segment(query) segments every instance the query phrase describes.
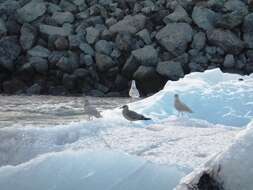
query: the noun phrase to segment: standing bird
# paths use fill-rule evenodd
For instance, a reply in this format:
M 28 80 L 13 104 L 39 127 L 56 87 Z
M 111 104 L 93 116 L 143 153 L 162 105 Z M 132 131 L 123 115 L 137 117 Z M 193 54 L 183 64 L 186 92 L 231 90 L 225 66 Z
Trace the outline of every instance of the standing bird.
M 122 113 L 124 117 L 125 118 L 130 121 L 132 122 L 132 121 L 147 120 L 151 120 L 150 118 L 146 118 L 146 117 L 133 111 L 129 110 L 129 107 L 126 105 L 125 105 L 122 107 L 123 109 Z
M 179 117 L 182 113 L 183 116 L 183 113 L 193 113 L 193 111 L 185 104 L 179 99 L 179 95 L 177 94 L 175 94 L 174 97 L 175 98 L 174 101 L 174 106 L 177 111 L 178 111 L 178 112 Z
M 86 99 L 85 98 L 84 105 L 85 114 L 87 114 L 89 118 L 90 121 L 92 117 L 99 118 L 103 117 L 102 116 L 98 110 L 90 104 L 88 100 Z
M 140 96 L 140 94 L 136 86 L 136 83 L 134 79 L 131 84 L 131 87 L 129 91 L 129 96 L 132 98 L 139 98 Z

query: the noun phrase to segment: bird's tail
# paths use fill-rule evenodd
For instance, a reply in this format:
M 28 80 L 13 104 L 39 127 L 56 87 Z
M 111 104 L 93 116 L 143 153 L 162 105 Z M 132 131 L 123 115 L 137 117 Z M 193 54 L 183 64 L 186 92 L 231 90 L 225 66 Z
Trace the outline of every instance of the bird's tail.
M 151 120 L 153 119 L 149 118 L 144 117 L 144 120 Z

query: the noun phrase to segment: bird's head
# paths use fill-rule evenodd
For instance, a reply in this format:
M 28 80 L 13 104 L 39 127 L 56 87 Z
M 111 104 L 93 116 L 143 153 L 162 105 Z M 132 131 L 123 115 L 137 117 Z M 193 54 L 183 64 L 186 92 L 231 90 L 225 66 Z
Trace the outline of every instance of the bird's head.
M 128 107 L 129 106 L 125 105 L 120 108 L 122 109 L 128 109 Z
M 175 98 L 179 98 L 179 95 L 177 94 L 174 95 Z

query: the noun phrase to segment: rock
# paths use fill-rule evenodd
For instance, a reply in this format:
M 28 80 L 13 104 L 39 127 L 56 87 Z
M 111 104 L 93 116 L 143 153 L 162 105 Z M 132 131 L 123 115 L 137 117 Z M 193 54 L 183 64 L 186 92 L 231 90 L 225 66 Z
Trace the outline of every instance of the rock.
M 244 42 L 239 39 L 235 34 L 228 30 L 216 29 L 212 31 L 207 33 L 208 42 L 213 45 L 216 46 L 221 47 L 225 52 L 233 54 L 238 54 L 243 50 L 245 46 Z
M 217 27 L 220 27 L 226 29 L 232 29 L 240 25 L 243 21 L 245 15 L 247 15 L 248 10 L 247 12 L 239 11 L 233 11 L 233 12 L 222 15 L 217 21 L 216 24 Z
M 47 60 L 42 58 L 43 57 L 33 57 L 31 58 L 30 58 L 29 62 L 34 68 L 38 73 L 45 74 L 47 73 L 49 66 L 48 67 L 48 62 Z
M 253 48 L 253 13 L 250 14 L 249 14 L 244 18 L 243 29 L 243 38 L 244 40 L 247 44 L 249 48 Z
M 70 25 L 65 25 L 62 27 L 51 26 L 51 25 L 40 24 L 39 29 L 40 27 L 40 32 L 47 35 L 65 36 L 67 36 L 71 35 L 72 31 L 72 26 Z
M 128 32 L 134 34 L 138 32 L 144 28 L 145 27 L 146 17 L 144 15 L 138 14 L 140 15 L 130 16 L 130 15 L 125 17 L 124 19 L 113 25 L 108 29 L 113 33 L 124 32 Z
M 107 54 L 105 55 L 110 55 L 112 53 L 113 47 L 112 42 L 109 42 L 105 40 L 102 40 L 98 41 L 95 45 L 95 49 L 98 53 Z
M 19 94 L 23 92 L 26 87 L 25 83 L 20 80 L 16 79 L 12 79 L 14 80 L 11 80 L 3 82 L 2 87 L 3 85 L 3 92 L 7 94 L 17 94 L 17 93 Z
M 20 40 L 19 40 L 21 45 L 23 49 L 24 50 L 28 50 L 32 48 L 36 42 L 37 38 L 37 32 L 36 28 L 31 25 L 32 24 L 24 23 L 22 27 L 20 33 Z
M 233 55 L 229 54 L 227 55 L 226 55 L 223 65 L 225 68 L 230 68 L 234 67 L 235 63 L 235 59 Z
M 56 66 L 62 71 L 67 73 L 71 73 L 72 71 L 72 67 L 70 63 L 69 64 L 69 59 L 66 57 L 61 57 L 59 61 L 57 62 Z
M 106 71 L 115 65 L 115 64 L 111 57 L 108 56 L 100 53 L 96 53 L 95 60 L 96 58 L 96 64 L 99 70 L 99 71 L 104 72 Z
M 86 29 L 86 39 L 89 44 L 93 44 L 97 41 L 100 34 L 100 31 L 97 29 L 93 27 L 90 27 Z
M 188 14 L 185 10 L 181 5 L 179 5 L 175 8 L 174 12 L 164 18 L 163 21 L 166 25 L 167 24 L 171 22 L 184 22 L 191 23 L 191 19 Z
M 143 48 L 132 51 L 132 55 L 133 57 L 139 64 L 149 66 L 156 66 L 158 62 L 158 54 L 156 50 L 153 46 L 146 46 Z
M 70 35 L 68 36 L 69 46 L 70 49 L 78 49 L 81 43 L 85 42 L 85 39 L 83 35 L 79 35 L 77 34 L 75 35 Z
M 175 56 L 182 54 L 186 51 L 188 44 L 188 43 L 192 41 L 193 33 L 192 29 L 190 25 L 185 23 L 169 23 L 157 33 L 156 38 L 161 45 L 170 53 L 173 55 L 177 55 Z
M 122 51 L 131 51 L 129 50 L 133 49 L 133 47 L 135 44 L 135 42 L 131 34 L 127 32 L 120 32 L 116 37 L 115 41 L 116 45 L 117 48 Z
M 41 93 L 42 89 L 42 88 L 39 84 L 35 84 L 33 85 L 26 90 L 26 93 L 30 95 L 39 95 Z
M 28 55 L 32 56 L 33 57 L 37 57 L 48 58 L 50 54 L 50 51 L 47 49 L 41 46 L 36 46 L 28 51 Z
M 64 74 L 62 81 L 63 86 L 68 90 L 71 91 L 75 89 L 76 84 L 75 80 L 76 81 L 75 77 L 74 75 Z
M 32 1 L 28 3 L 23 7 L 17 10 L 17 18 L 23 23 L 28 22 L 28 23 L 33 21 L 40 17 L 40 16 L 44 15 L 47 9 L 46 4 L 44 2 L 40 2 Z
M 115 87 L 117 91 L 121 91 L 127 89 L 128 87 L 128 82 L 127 78 L 126 78 L 120 74 L 119 73 L 116 77 L 115 82 Z
M 79 47 L 82 51 L 83 52 L 86 54 L 91 55 L 93 56 L 95 53 L 93 49 L 89 44 L 85 43 L 81 43 Z
M 244 1 L 238 0 L 228 0 L 230 1 L 226 1 L 224 5 L 225 10 L 228 11 L 232 12 L 235 11 L 240 11 L 247 12 L 248 9 L 247 6 Z
M 85 69 L 81 68 L 77 69 L 76 69 L 73 74 L 75 77 L 76 78 L 81 79 L 85 79 L 88 75 L 89 77 L 89 71 Z
M 81 54 L 80 57 L 80 63 L 81 67 L 83 64 L 86 68 L 86 66 L 90 66 L 94 64 L 94 62 L 92 56 L 90 55 Z
M 65 11 L 74 12 L 76 12 L 78 9 L 77 5 L 74 4 L 73 1 L 63 0 L 61 0 L 59 5 L 61 8 L 62 9 Z
M 192 45 L 191 45 L 193 49 L 195 49 L 200 50 L 204 48 L 206 44 L 206 37 L 205 33 L 201 32 L 199 32 L 194 35 Z
M 137 33 L 137 37 L 138 35 L 142 41 L 147 45 L 151 44 L 152 42 L 149 31 L 146 29 L 144 29 Z
M 7 32 L 7 28 L 5 22 L 1 17 L 0 20 L 0 37 L 4 36 L 4 34 L 5 36 Z
M 154 93 L 162 89 L 165 84 L 165 82 L 161 76 L 157 73 L 155 68 L 153 67 L 145 66 L 141 65 L 134 74 L 133 77 L 137 84 L 139 91 L 140 89 L 141 95 L 142 96 L 146 96 Z
M 217 13 L 216 13 L 210 9 L 204 7 L 196 6 L 195 6 L 192 13 L 192 18 L 195 24 L 200 28 L 206 30 L 211 30 L 215 28 L 215 24 L 218 18 L 218 17 Z
M 15 67 L 15 60 L 17 59 L 21 52 L 21 48 L 18 44 L 17 38 L 13 37 L 4 37 L 0 39 L 0 66 L 1 66 L 6 69 L 10 71 L 13 71 Z
M 138 68 L 140 64 L 140 62 L 139 64 L 133 56 L 132 54 L 127 60 L 122 69 L 122 74 L 128 78 L 130 78 L 128 79 L 132 78 L 132 76 Z
M 63 25 L 65 23 L 73 23 L 75 19 L 72 13 L 70 12 L 55 12 L 52 17 L 52 19 L 54 19 L 59 25 Z
M 61 58 L 65 56 L 65 53 L 60 51 L 52 51 L 49 56 L 48 59 L 49 62 L 51 67 L 56 68 L 54 67 Z
M 54 43 L 56 49 L 59 50 L 67 50 L 69 47 L 69 43 L 66 37 L 61 36 L 57 38 Z
M 182 77 L 184 76 L 184 72 L 182 67 L 181 64 L 181 63 L 173 61 L 166 61 L 164 62 L 159 62 L 157 66 L 156 71 L 161 75 L 167 77 L 172 80 L 177 80 Z

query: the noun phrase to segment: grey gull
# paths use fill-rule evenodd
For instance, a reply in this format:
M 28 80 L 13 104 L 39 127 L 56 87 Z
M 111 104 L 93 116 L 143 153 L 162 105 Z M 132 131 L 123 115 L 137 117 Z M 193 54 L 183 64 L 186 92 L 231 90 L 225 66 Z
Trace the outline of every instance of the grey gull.
M 175 94 L 174 97 L 175 98 L 174 102 L 174 106 L 175 108 L 178 112 L 179 116 L 181 115 L 179 114 L 188 113 L 193 113 L 193 111 L 185 104 L 179 99 L 179 95 L 177 94 Z
M 128 109 L 130 108 L 126 105 L 125 105 L 122 107 L 123 109 L 122 113 L 124 117 L 125 118 L 130 121 L 134 121 L 145 120 L 151 120 L 151 119 L 146 117 L 131 110 Z

